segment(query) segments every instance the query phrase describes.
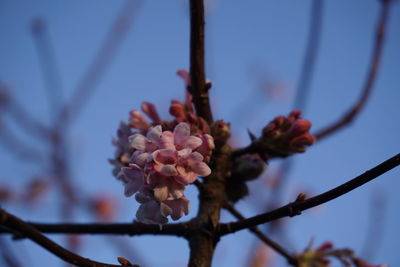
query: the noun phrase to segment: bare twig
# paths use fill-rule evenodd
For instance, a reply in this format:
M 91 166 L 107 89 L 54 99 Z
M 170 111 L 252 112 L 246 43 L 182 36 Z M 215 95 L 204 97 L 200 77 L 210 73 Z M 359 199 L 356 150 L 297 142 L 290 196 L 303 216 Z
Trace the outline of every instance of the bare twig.
M 387 210 L 387 203 L 386 194 L 384 194 L 383 190 L 374 190 L 373 194 L 371 197 L 371 201 L 369 214 L 369 218 L 367 222 L 368 226 L 367 227 L 366 235 L 363 247 L 360 253 L 358 254 L 362 257 L 359 257 L 365 260 L 372 261 L 374 257 L 377 253 L 380 247 L 382 241 L 384 237 L 385 227 L 385 221 Z
M 205 22 L 204 17 L 204 5 L 203 0 L 190 0 L 190 65 L 191 85 L 190 89 L 193 96 L 193 100 L 197 115 L 202 117 L 210 124 L 213 120 L 209 101 L 208 88 L 206 88 L 204 54 L 204 26 Z
M 300 215 L 301 211 L 323 204 L 347 193 L 378 177 L 388 171 L 400 165 L 400 154 L 398 154 L 393 157 L 349 181 L 335 188 L 316 196 L 303 201 L 295 201 L 272 211 L 249 218 L 241 221 L 230 223 L 220 225 L 220 231 L 221 235 L 232 233 L 251 227 L 278 219 L 283 217 Z
M 368 100 L 370 95 L 377 76 L 383 52 L 384 43 L 387 23 L 388 22 L 389 14 L 390 4 L 393 0 L 380 0 L 382 7 L 376 31 L 375 43 L 373 48 L 372 57 L 368 74 L 359 99 L 358 100 L 343 117 L 338 120 L 330 125 L 316 132 L 315 135 L 319 141 L 351 123 L 361 111 L 364 107 Z
M 5 124 L 2 124 L 0 130 L 0 143 L 12 153 L 14 154 L 21 159 L 22 159 L 33 162 L 36 164 L 41 163 L 41 159 L 40 152 L 23 141 L 7 128 Z
M 254 226 L 249 228 L 249 231 L 253 232 L 258 238 L 281 255 L 288 261 L 288 263 L 294 266 L 297 266 L 297 259 L 294 257 L 281 246 L 279 244 L 272 240 L 259 230 L 258 227 Z M 240 220 L 244 220 L 247 219 L 230 204 L 227 201 L 224 206 L 224 208 L 230 212 L 233 216 Z
M 305 114 L 306 104 L 309 94 L 311 86 L 311 83 L 315 68 L 315 63 L 317 59 L 320 43 L 322 29 L 324 2 L 324 0 L 313 0 L 311 7 L 311 19 L 309 23 L 309 29 L 306 49 L 303 60 L 299 79 L 297 87 L 297 90 L 293 105 L 293 109 L 301 110 L 303 115 Z M 277 179 L 276 189 L 270 198 L 276 203 L 281 199 L 280 195 L 282 194 L 287 180 L 294 164 L 294 158 L 290 157 L 283 161 L 280 167 L 280 179 Z
M 111 63 L 117 52 L 119 47 L 131 26 L 134 18 L 138 11 L 142 1 L 137 1 L 127 0 L 123 6 L 117 18 L 113 24 L 95 58 L 80 80 L 68 104 L 63 107 L 60 116 L 61 117 L 60 122 L 64 125 L 77 117 L 93 93 L 96 86 L 104 75 L 104 73 Z
M 69 263 L 73 264 L 77 266 L 94 267 L 115 267 L 120 265 L 107 264 L 90 260 L 82 257 L 67 250 L 51 240 L 46 237 L 39 232 L 33 227 L 15 216 L 9 213 L 2 209 L 0 209 L 0 225 L 4 226 L 13 230 L 30 239 L 58 257 Z
M 29 111 L 22 105 L 18 103 L 16 99 L 12 98 L 8 109 L 10 115 L 21 129 L 25 130 L 26 134 L 33 134 L 42 139 L 46 139 L 50 137 L 50 132 L 46 126 L 40 121 L 33 117 Z
M 31 30 L 33 38 L 34 39 L 42 70 L 45 85 L 46 93 L 48 99 L 50 110 L 49 114 L 52 116 L 51 119 L 54 119 L 54 115 L 58 113 L 61 106 L 62 100 L 62 89 L 60 76 L 58 71 L 58 67 L 55 60 L 53 48 L 47 30 L 47 26 L 44 21 L 40 18 L 35 18 L 32 22 L 31 26 Z
M 88 234 L 92 235 L 96 234 L 113 235 L 129 235 L 129 236 L 150 234 L 155 235 L 162 235 L 185 236 L 188 228 L 188 223 L 169 224 L 165 225 L 161 228 L 157 225 L 145 224 L 136 222 L 134 223 L 123 223 L 101 224 L 95 223 L 91 224 L 73 223 L 52 224 L 42 223 L 27 223 L 29 226 L 33 227 L 39 231 L 44 233 L 55 234 Z M 0 229 L 0 233 L 14 233 L 5 229 Z
M 320 45 L 320 40 L 322 24 L 322 17 L 324 2 L 324 0 L 313 0 L 311 8 L 311 20 L 310 20 L 308 37 L 306 49 L 302 63 L 301 71 L 298 83 L 296 95 L 294 103 L 294 109 L 299 109 L 304 112 L 305 105 L 310 90 L 311 80 L 314 73 L 315 67 L 315 63 L 317 58 Z

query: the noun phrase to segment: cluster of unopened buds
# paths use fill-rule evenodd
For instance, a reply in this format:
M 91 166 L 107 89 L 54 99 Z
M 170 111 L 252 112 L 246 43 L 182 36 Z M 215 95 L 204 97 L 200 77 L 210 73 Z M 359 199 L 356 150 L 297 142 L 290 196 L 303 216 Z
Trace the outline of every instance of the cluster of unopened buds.
M 135 200 L 141 204 L 136 215 L 137 220 L 144 223 L 159 224 L 164 224 L 168 222 L 169 215 L 174 221 L 189 213 L 189 200 L 185 197 L 184 192 L 186 186 L 195 182 L 199 176 L 204 177 L 209 175 L 211 171 L 207 164 L 209 162 L 214 144 L 213 137 L 209 134 L 210 130 L 208 124 L 201 118 L 196 116 L 193 111 L 190 94 L 187 94 L 186 104 L 173 99 L 169 110 L 174 119 L 169 121 L 162 121 L 154 105 L 146 102 L 142 104 L 142 111 L 135 110 L 130 113 L 129 124 L 121 123 L 117 133 L 117 137 L 113 142 L 117 148 L 115 159 L 109 160 L 114 166 L 114 174 L 124 183 L 126 196 L 131 196 L 135 194 Z M 151 120 L 151 123 L 143 116 L 142 112 L 148 116 Z M 182 77 L 182 71 L 178 74 Z M 186 84 L 188 79 L 184 79 Z
M 297 110 L 293 110 L 287 117 L 283 116 L 279 116 L 275 118 L 262 130 L 262 135 L 257 143 L 269 156 L 285 157 L 295 153 L 305 152 L 307 146 L 311 146 L 317 139 L 309 133 L 311 126 L 311 122 L 301 118 L 301 111 Z
M 334 249 L 332 242 L 324 242 L 322 245 L 315 249 L 311 249 L 309 246 L 302 254 L 299 254 L 297 258 L 299 262 L 298 265 L 300 267 L 328 267 L 332 266 L 329 258 L 333 258 L 339 261 L 343 266 L 366 267 L 388 267 L 388 265 L 383 264 L 377 265 L 371 264 L 361 259 L 354 256 L 354 252 L 349 249 Z

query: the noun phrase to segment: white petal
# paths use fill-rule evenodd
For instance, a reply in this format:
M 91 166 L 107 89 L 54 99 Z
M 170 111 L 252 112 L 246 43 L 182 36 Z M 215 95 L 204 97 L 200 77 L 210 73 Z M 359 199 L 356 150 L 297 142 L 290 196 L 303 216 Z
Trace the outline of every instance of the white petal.
M 129 137 L 129 142 L 133 148 L 144 151 L 146 146 L 146 137 L 141 134 L 137 133 Z
M 147 133 L 147 138 L 151 140 L 152 141 L 158 141 L 161 137 L 162 133 L 162 129 L 161 125 L 157 125 L 157 126 L 150 128 Z

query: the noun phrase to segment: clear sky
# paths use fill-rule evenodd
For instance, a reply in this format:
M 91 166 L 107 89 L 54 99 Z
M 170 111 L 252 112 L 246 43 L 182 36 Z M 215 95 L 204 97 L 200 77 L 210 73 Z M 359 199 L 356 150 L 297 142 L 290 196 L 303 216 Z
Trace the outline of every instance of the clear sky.
M 207 76 L 213 83 L 211 98 L 215 118 L 231 122 L 236 146 L 247 145 L 246 131 L 247 127 L 257 134 L 274 116 L 288 114 L 291 108 L 306 42 L 311 0 L 264 1 L 208 0 L 206 42 Z M 134 200 L 124 198 L 122 185 L 112 177 L 107 159 L 113 155 L 111 141 L 120 120 L 126 120 L 130 110 L 139 108 L 142 101 L 154 102 L 166 118 L 170 99 L 183 99 L 183 84 L 175 74 L 178 69 L 188 68 L 189 43 L 187 1 L 179 0 L 160 1 L 152 0 L 126 0 L 138 3 L 139 9 L 134 18 L 133 24 L 106 72 L 102 75 L 92 97 L 79 116 L 70 132 L 70 140 L 74 180 L 87 195 L 102 193 L 115 195 L 121 206 L 117 222 L 129 222 L 133 219 L 137 206 Z M 14 97 L 35 117 L 47 123 L 54 112 L 48 105 L 40 63 L 30 29 L 32 19 L 39 17 L 45 21 L 59 70 L 63 93 L 62 101 L 68 99 L 96 54 L 110 27 L 125 2 L 118 0 L 68 0 L 0 0 L 0 81 L 8 85 Z M 299 191 L 307 191 L 312 195 L 325 191 L 354 177 L 399 152 L 400 46 L 400 5 L 396 2 L 392 8 L 383 58 L 375 88 L 365 109 L 351 126 L 317 144 L 304 154 L 297 155 L 284 201 L 292 201 Z M 319 129 L 342 115 L 357 99 L 367 72 L 373 44 L 375 27 L 379 11 L 379 0 L 337 0 L 325 2 L 321 46 L 305 117 L 313 122 L 314 129 Z M 371 216 L 384 214 L 381 226 L 382 236 L 379 249 L 374 253 L 372 263 L 389 263 L 392 267 L 400 265 L 398 250 L 400 246 L 400 217 L 398 213 L 400 177 L 399 169 L 395 169 L 363 187 L 323 206 L 286 221 L 289 249 L 300 251 L 314 238 L 317 245 L 329 239 L 338 247 L 348 247 L 361 251 L 370 236 L 367 229 Z M 127 239 L 145 260 L 145 266 L 185 266 L 188 258 L 188 247 L 184 239 L 147 236 Z M 245 266 L 255 243 L 253 236 L 246 231 L 222 239 L 218 246 L 214 261 L 214 266 Z M 0 146 L 0 184 L 20 188 L 34 175 L 43 175 L 43 167 L 25 162 Z M 38 204 L 27 207 L 21 204 L 3 203 L 2 207 L 26 220 L 58 222 L 57 192 L 50 194 Z M 10 242 L 23 260 L 28 260 L 30 266 L 63 266 L 59 259 L 28 241 Z M 109 240 L 99 236 L 85 239 L 81 255 L 97 260 L 115 264 L 117 255 L 130 259 L 108 244 Z M 6 118 L 3 124 L 11 128 L 16 135 L 43 152 L 37 157 L 45 155 L 46 147 L 29 134 L 25 134 Z M 262 210 L 259 199 L 252 197 L 237 205 L 248 217 Z M 196 189 L 191 187 L 188 194 L 192 208 L 187 220 L 197 212 Z M 90 223 L 94 218 L 78 210 L 75 220 Z M 384 206 L 371 208 L 371 201 L 375 195 L 383 199 Z M 267 92 L 261 90 L 260 83 L 268 81 L 277 89 Z M 231 216 L 224 215 L 222 220 L 231 221 Z M 276 166 L 277 160 L 270 165 L 271 172 Z M 254 188 L 264 188 L 260 181 Z M 60 236 L 50 236 L 60 241 Z M 269 193 L 266 186 L 264 195 Z

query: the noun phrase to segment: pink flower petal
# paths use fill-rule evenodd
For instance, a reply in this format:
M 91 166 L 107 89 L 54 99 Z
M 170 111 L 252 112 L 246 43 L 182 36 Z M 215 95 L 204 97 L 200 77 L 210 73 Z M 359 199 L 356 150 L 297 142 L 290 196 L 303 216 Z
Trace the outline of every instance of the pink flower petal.
M 168 200 L 164 201 L 165 205 L 169 206 L 169 207 L 172 211 L 172 213 L 170 214 L 173 220 L 177 220 L 183 216 L 183 214 L 187 215 L 189 211 L 189 200 L 185 197 L 183 196 L 182 198 L 173 200 Z
M 199 176 L 205 177 L 211 174 L 211 170 L 207 164 L 203 162 L 196 162 L 191 165 L 191 170 Z
M 127 197 L 132 195 L 137 192 L 144 182 L 143 171 L 139 166 L 133 164 L 133 166 L 129 167 L 122 167 L 119 175 L 124 183 L 125 187 L 125 189 L 124 193 Z
M 191 136 L 190 135 L 190 128 L 188 124 L 183 122 L 180 122 L 174 129 L 174 141 L 175 145 L 182 146 L 180 147 L 185 148 L 183 145 L 184 141 L 186 141 L 187 137 Z
M 143 204 L 141 204 L 136 214 L 136 217 L 138 221 L 149 224 L 164 224 L 168 222 L 167 218 L 161 214 L 160 209 L 160 205 L 158 202 L 154 201 L 150 201 Z
M 201 155 L 199 152 L 194 152 L 190 154 L 188 158 L 189 164 L 191 164 L 193 162 L 203 161 L 204 157 L 203 159 L 202 153 Z
M 181 145 L 182 145 L 183 148 L 189 148 L 193 150 L 197 148 L 202 144 L 202 140 L 199 138 L 194 136 L 190 136 L 185 139 L 184 140 Z
M 165 185 L 160 185 L 154 188 L 154 196 L 157 201 L 163 201 L 167 199 L 168 197 L 168 187 Z
M 152 155 L 154 161 L 159 164 L 175 164 L 177 161 L 177 153 L 175 150 L 167 149 L 160 149 L 153 152 Z
M 182 162 L 183 159 L 187 160 L 186 159 L 192 152 L 193 151 L 189 148 L 186 148 L 178 151 L 178 155 Z
M 178 199 L 182 197 L 183 196 L 183 192 L 185 188 L 185 186 L 181 184 L 174 181 L 175 180 L 170 180 L 169 184 L 168 182 L 169 193 L 174 199 Z
M 196 173 L 192 172 L 188 172 L 183 168 L 178 166 L 177 168 L 179 175 L 175 176 L 174 179 L 178 182 L 184 184 L 184 185 L 191 184 L 195 181 L 196 181 L 198 175 Z
M 160 141 L 159 139 L 158 145 L 160 148 L 167 149 L 171 149 L 175 150 L 174 140 L 174 136 L 172 132 L 168 131 L 164 131 L 161 136 Z
M 173 211 L 169 206 L 162 202 L 161 201 L 160 207 L 160 211 L 161 215 L 166 217 L 172 214 L 173 212 Z
M 150 153 L 140 151 L 136 151 L 132 154 L 131 158 L 131 162 L 138 165 L 142 167 L 144 167 L 145 163 L 146 163 L 148 158 L 150 154 Z
M 161 170 L 160 172 L 162 175 L 169 176 L 174 176 L 178 174 L 178 173 L 174 165 L 164 165 Z

